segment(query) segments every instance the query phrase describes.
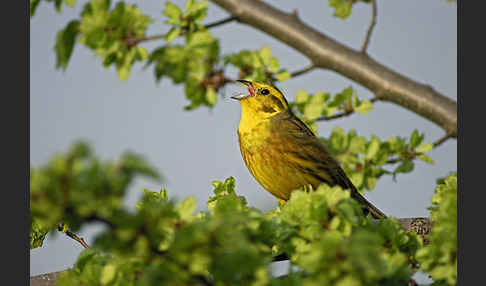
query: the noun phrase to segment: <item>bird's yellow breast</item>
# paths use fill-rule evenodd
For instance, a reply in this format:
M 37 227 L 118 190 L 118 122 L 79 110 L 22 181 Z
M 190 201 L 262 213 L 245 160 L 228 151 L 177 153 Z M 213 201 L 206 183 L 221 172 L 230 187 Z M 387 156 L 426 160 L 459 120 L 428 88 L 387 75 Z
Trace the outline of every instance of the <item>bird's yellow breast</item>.
M 273 122 L 269 119 L 255 120 L 247 120 L 243 114 L 238 129 L 238 134 L 241 154 L 247 167 L 256 180 L 263 186 L 263 188 L 278 198 L 284 200 L 288 200 L 292 191 L 306 185 L 318 185 L 320 181 L 306 173 L 301 171 L 301 169 L 305 162 L 297 162 L 299 159 L 291 155 L 289 148 L 284 139 L 272 126 Z

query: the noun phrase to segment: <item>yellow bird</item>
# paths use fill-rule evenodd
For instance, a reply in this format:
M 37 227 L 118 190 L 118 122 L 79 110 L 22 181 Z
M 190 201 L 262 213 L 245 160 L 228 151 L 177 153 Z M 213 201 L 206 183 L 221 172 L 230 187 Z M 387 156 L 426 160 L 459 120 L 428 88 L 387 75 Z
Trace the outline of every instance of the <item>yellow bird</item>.
M 345 189 L 349 189 L 352 197 L 362 205 L 365 214 L 369 213 L 375 218 L 386 217 L 384 213 L 375 207 L 360 194 L 335 159 L 331 156 L 326 147 L 300 119 L 294 115 L 282 93 L 275 87 L 266 84 L 241 80 L 237 80 L 248 87 L 248 93 L 231 96 L 241 102 L 241 116 L 238 131 L 240 150 L 245 163 L 254 178 L 269 192 L 280 200 L 287 201 L 290 197 L 290 193 L 294 190 L 310 185 L 315 189 L 320 183 L 326 183 L 331 186 L 338 185 Z

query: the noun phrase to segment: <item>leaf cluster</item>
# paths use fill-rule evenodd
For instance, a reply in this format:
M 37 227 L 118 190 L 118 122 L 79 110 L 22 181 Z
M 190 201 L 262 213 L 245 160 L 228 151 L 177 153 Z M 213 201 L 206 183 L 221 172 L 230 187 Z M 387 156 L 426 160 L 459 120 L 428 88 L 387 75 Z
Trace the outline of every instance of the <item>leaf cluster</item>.
M 96 239 L 95 246 L 83 252 L 73 268 L 59 278 L 59 285 L 85 284 L 118 285 L 191 285 L 195 283 L 207 283 L 211 285 L 280 285 L 282 278 L 272 277 L 267 266 L 271 261 L 273 255 L 288 253 L 292 264 L 300 269 L 283 278 L 287 285 L 338 285 L 368 285 L 376 283 L 384 283 L 388 285 L 403 285 L 413 273 L 410 264 L 421 242 L 417 235 L 406 233 L 395 220 L 389 219 L 376 223 L 370 218 L 363 217 L 359 205 L 349 197 L 349 193 L 337 187 L 333 188 L 323 185 L 314 192 L 295 191 L 288 203 L 266 214 L 247 206 L 245 198 L 236 195 L 234 179 L 229 177 L 223 182 L 213 181 L 214 195 L 208 201 L 209 212 L 195 213 L 195 202 L 191 197 L 176 204 L 170 201 L 165 190 L 158 193 L 146 191 L 144 196 L 137 206 L 137 213 L 125 217 Z
M 422 269 L 428 272 L 435 281 L 433 285 L 456 285 L 457 281 L 457 190 L 457 173 L 447 177 L 438 185 L 432 198 L 432 206 L 428 207 L 431 212 L 430 217 L 434 224 L 429 236 L 430 244 L 426 246 L 417 252 L 417 257 Z
M 412 266 L 419 262 L 439 281 L 448 281 L 450 270 L 437 270 L 451 265 L 444 265 L 444 250 L 451 258 L 455 250 L 454 244 L 443 238 L 453 230 L 450 215 L 454 202 L 451 198 L 454 181 L 448 177 L 438 188 L 433 200 L 432 218 L 438 226 L 433 228 L 431 238 L 438 245 L 422 248 L 422 240 L 415 233 L 407 233 L 394 218 L 378 220 L 363 216 L 359 203 L 351 198 L 347 190 L 323 184 L 316 189 L 295 190 L 289 201 L 266 213 L 249 206 L 245 198 L 236 193 L 234 178 L 213 182 L 213 195 L 207 201 L 207 211 L 196 212 L 196 201 L 192 196 L 175 203 L 164 188 L 158 192 L 143 190 L 144 194 L 133 211 L 128 211 L 121 203 L 130 182 L 139 174 L 160 180 L 158 173 L 139 156 L 132 153 L 125 153 L 119 160 L 102 162 L 95 157 L 89 145 L 81 142 L 73 145 L 66 154 L 56 154 L 45 166 L 31 169 L 31 248 L 40 247 L 48 231 L 56 231 L 61 224 L 63 230 L 78 230 L 84 225 L 94 222 L 105 222 L 106 228 L 80 256 L 72 269 L 58 277 L 58 285 L 322 285 L 405 285 L 416 270 Z M 291 265 L 288 274 L 282 277 L 273 277 L 268 267 L 275 256 L 287 256 Z
M 339 110 L 344 114 L 349 114 L 353 112 L 356 112 L 360 114 L 366 114 L 372 109 L 373 105 L 371 101 L 359 99 L 354 89 L 351 86 L 332 96 L 328 93 L 320 91 L 310 94 L 305 90 L 303 89 L 298 90 L 296 94 L 295 101 L 290 103 L 290 105 L 298 116 L 299 114 L 303 120 L 309 124 L 313 125 L 316 121 L 325 119 L 335 115 Z
M 152 20 L 149 16 L 145 15 L 134 5 L 125 4 L 123 1 L 119 2 L 111 9 L 111 0 L 92 0 L 84 5 L 80 19 L 73 20 L 67 24 L 65 28 L 59 31 L 57 35 L 55 49 L 57 58 L 56 67 L 65 70 L 72 54 L 76 41 L 78 41 L 93 51 L 95 55 L 100 57 L 105 68 L 115 66 L 119 78 L 123 81 L 127 79 L 130 73 L 131 68 L 135 62 L 148 60 L 148 51 L 143 47 L 135 45 L 137 41 L 145 36 L 146 29 Z
M 186 98 L 190 101 L 189 105 L 184 108 L 187 110 L 191 110 L 202 105 L 209 106 L 214 106 L 217 101 L 216 93 L 218 86 L 205 85 L 204 80 L 214 74 L 217 66 L 219 53 L 219 45 L 218 40 L 211 35 L 208 30 L 202 29 L 185 35 L 185 45 L 167 45 L 153 51 L 150 56 L 147 65 L 153 65 L 156 79 L 159 82 L 164 76 L 171 78 L 175 84 L 184 83 Z
M 126 152 L 117 161 L 101 161 L 94 156 L 90 147 L 86 142 L 77 142 L 71 146 L 70 150 L 64 154 L 54 155 L 47 164 L 38 168 L 30 168 L 30 187 L 31 249 L 40 246 L 48 231 L 55 231 L 61 223 L 68 225 L 71 230 L 77 230 L 88 221 L 110 221 L 121 212 L 122 200 L 127 191 L 128 186 L 136 176 L 144 176 L 160 181 L 160 176 L 153 167 L 148 164 L 141 156 L 132 152 Z
M 273 56 L 269 47 L 264 45 L 258 50 L 253 51 L 247 50 L 243 50 L 224 57 L 225 64 L 230 64 L 239 69 L 239 78 L 253 81 L 262 82 L 273 83 L 273 81 L 286 81 L 291 77 L 290 73 L 285 69 L 280 68 L 280 63 L 278 59 Z

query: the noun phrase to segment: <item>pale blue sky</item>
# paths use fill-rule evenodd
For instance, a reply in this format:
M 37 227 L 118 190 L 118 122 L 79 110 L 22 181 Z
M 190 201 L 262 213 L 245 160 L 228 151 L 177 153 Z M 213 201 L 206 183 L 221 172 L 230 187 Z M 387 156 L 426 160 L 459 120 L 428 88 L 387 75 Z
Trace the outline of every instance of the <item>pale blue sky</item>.
M 212 190 L 210 181 L 234 175 L 238 193 L 246 196 L 250 205 L 266 211 L 276 205 L 276 200 L 262 189 L 247 170 L 240 155 L 236 131 L 240 114 L 239 103 L 229 99 L 220 100 L 213 110 L 202 108 L 190 112 L 182 111 L 187 102 L 184 97 L 183 86 L 175 86 L 167 78 L 157 85 L 151 69 L 143 70 L 140 64 L 135 66 L 127 82 L 119 82 L 114 69 L 105 70 L 89 50 L 81 46 L 77 46 L 65 73 L 55 70 L 55 55 L 53 49 L 56 33 L 71 19 L 78 16 L 85 1 L 79 1 L 75 8 L 64 8 L 62 14 L 57 14 L 50 3 L 41 3 L 31 23 L 30 48 L 30 105 L 30 149 L 31 165 L 37 166 L 46 162 L 55 152 L 64 151 L 75 139 L 88 139 L 102 159 L 114 158 L 128 149 L 143 153 L 167 179 L 163 186 L 168 189 L 170 197 L 179 198 L 194 196 L 202 210 Z M 398 0 L 394 1 L 378 1 L 378 19 L 368 50 L 372 57 L 389 67 L 417 81 L 430 85 L 443 94 L 455 100 L 457 96 L 457 5 L 441 0 Z M 435 187 L 435 179 L 457 169 L 456 140 L 450 140 L 430 153 L 435 162 L 433 166 L 418 162 L 413 173 L 399 176 L 396 183 L 388 176 L 379 181 L 375 190 L 365 195 L 387 214 L 397 217 L 427 216 L 430 199 Z M 357 129 L 359 135 L 368 136 L 373 134 L 383 138 L 394 136 L 408 136 L 415 128 L 426 134 L 426 140 L 434 141 L 443 135 L 443 130 L 411 112 L 390 103 L 377 103 L 369 116 L 355 115 L 348 118 L 319 124 L 319 133 L 326 137 L 335 126 L 346 130 Z M 273 1 L 266 1 L 288 12 L 296 8 L 304 21 L 335 39 L 356 49 L 360 48 L 370 21 L 371 10 L 369 5 L 357 4 L 351 17 L 346 22 L 332 17 L 332 10 L 325 1 Z M 257 49 L 267 44 L 284 67 L 292 71 L 305 66 L 310 62 L 300 54 L 263 33 L 243 24 L 231 23 L 210 31 L 220 39 L 222 53 L 229 53 L 244 49 Z M 43 248 L 31 250 L 30 275 L 60 270 L 72 266 L 83 247 L 68 238 L 59 235 L 47 240 Z M 369 98 L 373 95 L 361 86 L 331 71 L 317 70 L 278 85 L 289 99 L 293 99 L 297 90 L 303 87 L 312 93 L 319 90 L 335 93 L 350 85 L 354 87 L 361 98 Z M 168 31 L 161 13 L 164 1 L 125 1 L 136 4 L 156 20 L 147 33 L 150 35 Z M 156 191 L 162 186 L 146 180 L 138 180 L 132 185 L 126 204 L 132 207 L 140 195 L 142 186 Z M 211 3 L 206 23 L 229 16 L 225 11 Z M 100 226 L 84 228 L 79 234 L 90 243 Z M 229 94 L 243 90 L 238 85 L 228 85 L 225 90 Z M 162 40 L 145 44 L 149 51 L 162 44 Z M 172 1 L 181 4 L 185 1 Z

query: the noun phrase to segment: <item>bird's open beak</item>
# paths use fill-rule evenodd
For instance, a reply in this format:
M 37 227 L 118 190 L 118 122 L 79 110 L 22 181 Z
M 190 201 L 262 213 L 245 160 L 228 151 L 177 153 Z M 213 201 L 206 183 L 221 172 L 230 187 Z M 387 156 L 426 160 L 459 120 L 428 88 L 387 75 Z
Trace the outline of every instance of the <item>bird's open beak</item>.
M 236 80 L 241 83 L 242 83 L 248 87 L 248 94 L 244 94 L 244 93 L 232 96 L 230 97 L 237 100 L 241 100 L 250 96 L 254 96 L 254 92 L 252 84 L 252 82 L 245 80 Z

